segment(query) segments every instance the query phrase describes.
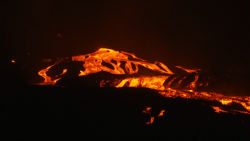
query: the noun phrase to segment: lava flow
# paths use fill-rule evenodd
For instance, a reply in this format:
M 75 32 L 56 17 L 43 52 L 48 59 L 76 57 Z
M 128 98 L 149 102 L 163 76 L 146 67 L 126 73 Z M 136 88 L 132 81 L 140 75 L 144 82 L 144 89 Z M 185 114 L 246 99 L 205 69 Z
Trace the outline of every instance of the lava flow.
M 175 98 L 177 97 L 193 99 L 202 99 L 210 101 L 216 101 L 220 102 L 223 106 L 229 105 L 233 103 L 237 103 L 241 105 L 245 108 L 245 111 L 235 110 L 230 110 L 226 111 L 214 106 L 211 107 L 214 108 L 215 112 L 238 113 L 250 114 L 250 96 L 226 96 L 222 94 L 214 92 L 200 91 L 204 88 L 208 87 L 213 78 L 209 77 L 201 77 L 200 74 L 201 69 L 196 69 L 192 70 L 177 66 L 176 67 L 183 70 L 187 72 L 188 75 L 178 75 L 172 72 L 167 66 L 160 62 L 150 63 L 146 61 L 135 56 L 134 54 L 121 51 L 121 52 L 110 49 L 105 48 L 101 48 L 93 53 L 71 57 L 72 61 L 79 61 L 84 63 L 83 66 L 85 70 L 80 70 L 78 77 L 84 76 L 102 71 L 105 71 L 113 74 L 126 76 L 126 79 L 104 80 L 100 83 L 100 87 L 108 86 L 121 87 L 140 87 L 154 89 L 160 94 L 166 97 L 170 97 Z M 45 73 L 52 67 L 58 64 L 63 60 L 69 58 L 65 58 L 59 60 L 54 64 L 42 70 L 37 73 L 45 79 L 42 85 L 55 85 L 63 76 L 63 74 L 67 73 L 67 69 L 65 68 L 62 74 L 55 76 L 57 77 L 62 76 L 54 80 Z M 131 75 L 138 73 L 139 69 L 139 65 L 146 68 L 159 73 L 163 75 L 151 76 L 140 76 L 136 77 Z M 113 66 L 114 70 L 102 64 L 103 62 L 107 63 Z M 189 73 L 194 75 L 194 80 L 189 82 Z M 126 62 L 125 68 L 121 68 L 121 62 Z M 148 124 L 153 122 L 154 118 L 151 118 L 151 120 Z M 162 116 L 164 111 L 163 112 L 158 116 Z M 148 110 L 143 112 L 149 112 L 150 108 Z M 184 87 L 183 84 L 188 82 Z M 135 69 L 131 66 L 134 65 Z M 52 61 L 48 59 L 46 60 Z

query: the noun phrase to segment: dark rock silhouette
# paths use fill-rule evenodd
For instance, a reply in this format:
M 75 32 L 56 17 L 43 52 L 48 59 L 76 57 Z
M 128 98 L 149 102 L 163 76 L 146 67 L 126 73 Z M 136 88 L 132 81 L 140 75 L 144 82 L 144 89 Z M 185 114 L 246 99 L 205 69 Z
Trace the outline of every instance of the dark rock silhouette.
M 240 140 L 248 138 L 248 134 L 250 122 L 250 115 L 240 114 L 216 113 L 209 105 L 223 106 L 219 102 L 189 99 L 175 98 L 167 98 L 160 95 L 156 92 L 152 90 L 143 88 L 118 88 L 80 87 L 65 87 L 65 88 L 54 86 L 21 86 L 19 87 L 6 87 L 0 90 L 4 97 L 1 97 L 0 137 L 2 140 L 33 139 L 65 139 L 69 140 L 80 139 L 108 139 L 112 140 L 129 139 L 146 139 L 157 140 L 161 139 L 178 140 L 184 139 L 199 140 L 215 140 L 219 138 L 225 140 L 230 140 L 234 139 Z M 151 106 L 150 114 L 142 113 L 146 106 Z M 155 117 L 153 124 L 146 125 L 145 123 L 149 121 L 151 117 Z M 158 115 L 163 108 L 165 111 L 162 117 L 158 117 Z M 231 105 L 237 107 L 238 105 Z

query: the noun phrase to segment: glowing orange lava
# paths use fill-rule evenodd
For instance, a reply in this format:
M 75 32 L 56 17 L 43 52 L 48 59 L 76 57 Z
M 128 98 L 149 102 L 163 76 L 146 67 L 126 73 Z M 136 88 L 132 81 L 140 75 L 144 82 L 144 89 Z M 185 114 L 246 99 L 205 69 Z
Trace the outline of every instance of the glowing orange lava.
M 232 103 L 232 99 L 223 99 L 219 101 L 224 105 L 228 105 Z
M 146 124 L 152 124 L 154 120 L 154 117 L 151 117 L 149 122 L 146 122 Z
M 96 73 L 101 71 L 105 71 L 109 72 L 113 74 L 125 74 L 125 71 L 129 74 L 137 73 L 139 69 L 137 65 L 140 65 L 152 70 L 167 74 L 175 74 L 170 70 L 169 70 L 167 66 L 166 67 L 163 63 L 157 62 L 154 63 L 154 64 L 146 62 L 146 61 L 137 57 L 133 54 L 125 52 L 113 51 L 115 50 L 104 48 L 100 48 L 100 49 L 93 53 L 88 54 L 86 55 L 74 56 L 72 57 L 72 61 L 80 61 L 85 62 L 83 66 L 85 69 L 85 71 L 81 71 L 80 75 L 79 76 L 87 75 L 92 73 Z M 111 69 L 103 65 L 102 64 L 103 61 L 110 64 L 115 68 Z M 120 65 L 121 65 L 121 61 L 126 61 L 125 68 L 125 70 L 122 69 Z M 133 69 L 131 64 L 134 64 L 136 68 L 135 70 Z M 130 57 L 138 61 L 130 60 L 129 60 L 129 56 Z M 156 65 L 160 66 L 164 69 L 162 69 Z M 113 63 L 112 61 L 113 60 L 117 63 Z
M 40 85 L 54 85 L 57 81 L 61 79 L 61 78 L 56 79 L 52 81 L 51 78 L 52 77 L 47 76 L 46 72 L 50 70 L 49 69 L 62 61 L 62 60 L 63 59 L 57 61 L 57 63 L 56 61 L 54 65 L 49 66 L 46 68 L 39 71 L 38 74 L 44 78 L 45 79 L 43 83 L 40 83 Z
M 158 117 L 163 116 L 163 115 L 165 111 L 166 110 L 162 110 L 158 116 Z
M 143 112 L 143 113 L 152 114 L 149 112 L 151 109 L 151 107 L 146 107 L 146 108 Z
M 219 108 L 221 107 L 217 107 L 213 106 L 211 107 L 216 111 L 214 112 L 220 113 L 221 112 L 228 113 L 228 112 L 221 109 Z
M 59 75 L 54 76 L 57 77 L 62 75 L 66 73 L 67 71 L 67 69 L 63 69 L 63 72 Z
M 198 73 L 198 71 L 202 70 L 200 69 L 195 69 L 193 70 L 184 68 L 180 66 L 176 66 L 176 67 L 181 69 L 189 73 L 194 73 L 192 72 Z
M 247 111 L 236 111 L 239 113 L 250 114 L 250 96 L 224 96 L 224 95 L 212 92 L 205 92 L 197 91 L 197 87 L 205 87 L 209 85 L 209 81 L 199 82 L 199 73 L 200 69 L 193 70 L 184 68 L 176 65 L 176 67 L 184 70 L 188 73 L 194 73 L 195 79 L 191 82 L 184 88 L 180 89 L 176 89 L 169 86 L 175 81 L 178 81 L 176 85 L 180 85 L 188 77 L 184 76 L 179 77 L 175 75 L 168 83 L 165 83 L 168 78 L 174 74 L 167 66 L 160 62 L 150 63 L 144 60 L 137 57 L 133 54 L 125 52 L 121 52 L 110 49 L 104 48 L 100 48 L 96 52 L 84 55 L 75 56 L 71 57 L 72 61 L 77 61 L 84 62 L 82 66 L 86 69 L 80 71 L 79 76 L 82 76 L 103 71 L 104 71 L 114 74 L 124 75 L 128 76 L 124 79 L 118 79 L 109 85 L 119 88 L 120 87 L 140 87 L 154 89 L 160 94 L 166 97 L 170 97 L 175 98 L 177 97 L 193 99 L 202 99 L 210 101 L 217 101 L 224 105 L 228 105 L 232 103 L 237 103 L 242 105 Z M 61 62 L 64 59 L 60 59 L 53 65 L 41 70 L 38 74 L 44 78 L 42 85 L 54 85 L 60 78 L 53 80 L 45 74 L 49 69 L 54 66 Z M 138 73 L 139 69 L 138 67 L 139 65 L 151 70 L 163 74 L 159 76 L 146 76 L 132 77 L 131 74 Z M 113 66 L 113 69 L 103 65 L 103 62 L 107 63 Z M 61 76 L 66 73 L 67 73 L 67 69 L 64 69 L 62 74 L 58 75 L 57 77 Z M 224 112 L 221 110 L 217 107 L 212 107 L 218 112 Z M 126 62 L 124 70 L 121 66 L 122 61 Z M 101 87 L 105 85 L 106 81 L 102 81 L 100 84 Z M 49 62 L 52 60 L 50 59 L 45 60 L 45 62 Z M 229 113 L 235 113 L 231 111 L 225 111 Z M 132 63 L 135 67 L 135 70 L 132 66 Z M 149 112 L 150 109 L 144 112 Z M 153 119 L 150 120 L 153 122 Z

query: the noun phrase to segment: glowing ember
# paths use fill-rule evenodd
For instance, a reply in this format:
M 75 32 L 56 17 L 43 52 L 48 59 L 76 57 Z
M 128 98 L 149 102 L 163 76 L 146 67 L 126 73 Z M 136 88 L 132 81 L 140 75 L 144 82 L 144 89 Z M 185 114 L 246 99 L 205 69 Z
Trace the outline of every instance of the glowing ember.
M 216 112 L 218 113 L 223 112 L 228 113 L 228 112 L 221 109 L 219 108 L 221 107 L 217 107 L 213 106 L 212 107 L 215 111 Z
M 80 70 L 79 76 L 84 76 L 89 74 L 96 73 L 101 71 L 105 71 L 114 74 L 124 75 L 128 76 L 124 79 L 116 79 L 115 81 L 109 82 L 111 80 L 105 81 L 101 81 L 100 86 L 102 87 L 107 84 L 110 86 L 119 88 L 120 87 L 140 87 L 154 89 L 160 94 L 166 97 L 176 98 L 177 97 L 193 99 L 202 99 L 210 101 L 217 101 L 224 105 L 228 105 L 232 103 L 237 103 L 242 105 L 247 111 L 236 111 L 239 113 L 250 114 L 250 96 L 224 96 L 224 95 L 212 92 L 206 92 L 198 91 L 199 88 L 208 86 L 211 78 L 207 77 L 200 81 L 199 78 L 200 78 L 199 69 L 192 70 L 177 66 L 175 67 L 185 70 L 189 74 L 194 73 L 194 80 L 190 82 L 184 87 L 179 88 L 182 83 L 189 77 L 185 76 L 179 76 L 174 74 L 167 66 L 160 62 L 150 63 L 144 60 L 137 57 L 133 54 L 125 52 L 121 52 L 110 49 L 105 48 L 101 48 L 95 52 L 84 55 L 75 56 L 71 57 L 72 61 L 78 61 L 83 62 L 83 66 L 85 70 Z M 60 59 L 53 65 L 41 70 L 38 74 L 44 78 L 42 85 L 54 85 L 60 78 L 53 80 L 45 74 L 49 69 L 54 66 L 61 62 L 64 59 Z M 132 77 L 131 74 L 138 73 L 139 69 L 138 67 L 139 65 L 151 70 L 158 72 L 162 74 L 161 76 L 146 76 Z M 233 110 L 229 111 L 223 111 L 217 107 L 213 107 L 216 112 L 233 112 Z M 103 62 L 107 63 L 113 66 L 113 69 L 103 65 Z M 152 107 L 148 107 L 143 111 L 146 113 L 150 113 L 149 111 Z M 67 73 L 67 69 L 64 69 L 62 74 L 55 76 L 57 77 L 61 76 L 66 73 Z M 121 66 L 121 61 L 126 62 L 124 70 Z M 50 62 L 51 58 L 46 60 L 42 60 L 45 62 Z M 174 83 L 178 84 L 173 87 L 170 86 Z M 155 119 L 151 119 L 152 122 Z M 132 67 L 134 64 L 135 68 Z M 170 81 L 167 79 L 171 79 Z M 175 75 L 172 77 L 170 76 Z M 159 114 L 163 113 L 164 111 Z
M 198 71 L 202 70 L 200 69 L 195 69 L 193 70 L 184 68 L 180 66 L 176 66 L 176 67 L 181 69 L 189 73 L 196 72 L 194 73 L 198 73 Z
M 232 99 L 223 99 L 219 101 L 224 105 L 228 105 L 232 103 Z
M 146 107 L 146 108 L 143 112 L 143 113 L 152 114 L 149 112 L 151 109 L 151 107 Z
M 12 63 L 15 63 L 15 60 L 11 60 Z
M 60 76 L 66 73 L 67 71 L 67 69 L 65 69 L 62 71 L 64 72 L 59 75 L 59 76 Z M 56 76 L 54 77 L 58 77 L 58 75 Z
M 57 34 L 58 37 L 62 37 L 62 34 Z
M 154 120 L 154 117 L 151 117 L 149 122 L 146 122 L 146 124 L 152 124 Z
M 158 116 L 158 117 L 163 116 L 163 114 L 165 111 L 166 110 L 162 110 Z
M 137 78 L 132 77 L 134 78 L 129 78 L 122 80 L 122 82 L 115 87 L 119 88 L 117 87 L 123 87 L 127 82 L 129 83 L 129 87 L 142 87 L 154 89 L 159 90 L 163 90 L 166 88 L 163 85 L 164 81 L 170 76 L 164 76 L 148 77 L 142 77 L 144 76 Z

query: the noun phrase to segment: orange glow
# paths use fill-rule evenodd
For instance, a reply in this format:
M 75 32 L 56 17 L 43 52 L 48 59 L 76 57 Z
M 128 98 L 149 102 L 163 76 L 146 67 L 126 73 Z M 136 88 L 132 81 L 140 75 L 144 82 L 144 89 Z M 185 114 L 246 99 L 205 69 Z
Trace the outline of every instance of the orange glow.
M 165 111 L 166 110 L 162 110 L 158 116 L 158 117 L 163 116 L 163 114 Z
M 65 74 L 67 71 L 67 69 L 64 69 L 62 74 L 61 75 Z
M 49 69 L 62 61 L 64 59 L 60 59 L 62 60 L 58 60 L 57 63 L 56 61 L 54 65 L 49 66 L 46 68 L 39 71 L 38 74 L 44 78 L 44 82 L 42 83 L 39 84 L 41 85 L 54 85 L 57 81 L 61 79 L 61 78 L 56 79 L 52 81 L 51 78 L 52 77 L 47 76 L 46 72 L 50 70 Z
M 180 85 L 182 81 L 186 78 L 186 76 L 184 77 L 180 80 L 179 79 L 178 85 Z
M 84 72 L 85 71 L 80 70 L 80 72 L 79 76 L 81 76 L 85 75 Z
M 221 107 L 212 106 L 212 108 L 216 111 L 214 112 L 220 113 L 221 112 L 228 113 L 228 112 L 221 109 L 219 108 Z
M 78 61 L 83 62 L 84 71 L 80 70 L 79 76 L 84 76 L 89 74 L 96 73 L 101 71 L 105 71 L 114 74 L 128 76 L 124 79 L 116 79 L 112 84 L 108 83 L 110 86 L 118 88 L 123 87 L 140 87 L 154 89 L 160 94 L 166 97 L 176 98 L 176 97 L 192 99 L 201 99 L 209 101 L 217 101 L 224 105 L 228 105 L 232 103 L 237 103 L 242 105 L 247 111 L 238 111 L 238 113 L 250 113 L 250 96 L 224 96 L 224 95 L 212 92 L 207 92 L 197 91 L 197 87 L 203 86 L 207 86 L 209 84 L 207 81 L 202 83 L 199 81 L 199 73 L 200 69 L 193 70 L 184 68 L 176 65 L 176 67 L 184 70 L 189 73 L 195 73 L 194 75 L 195 79 L 183 88 L 179 89 L 175 89 L 169 86 L 176 80 L 180 78 L 176 85 L 180 85 L 187 76 L 175 76 L 167 83 L 164 82 L 171 77 L 170 76 L 174 74 L 167 66 L 160 62 L 150 63 L 146 61 L 135 56 L 134 54 L 125 52 L 121 52 L 110 49 L 105 48 L 101 48 L 95 52 L 89 54 L 76 56 L 71 57 L 72 61 Z M 50 68 L 60 63 L 63 59 L 59 59 L 55 64 L 48 67 L 38 72 L 38 74 L 44 78 L 44 82 L 39 84 L 44 85 L 54 85 L 60 78 L 53 80 L 48 76 L 46 74 Z M 161 73 L 161 75 L 155 76 L 142 76 L 132 77 L 131 74 L 138 73 L 139 69 L 138 65 L 144 67 L 153 71 Z M 103 65 L 103 62 L 107 63 L 113 66 L 113 69 Z M 103 79 L 100 84 L 100 87 L 104 87 L 106 83 Z M 217 107 L 213 107 L 215 110 L 215 112 L 224 112 L 221 110 Z M 150 113 L 149 111 L 152 107 L 148 107 L 143 113 Z M 125 62 L 125 66 L 123 69 L 120 65 L 123 60 Z M 64 69 L 62 74 L 57 76 L 61 76 L 66 73 L 67 73 L 67 69 Z M 52 59 L 44 59 L 43 62 L 50 62 Z M 132 63 L 136 67 L 134 68 L 132 67 Z M 227 112 L 233 112 L 232 110 L 230 111 L 224 111 Z
M 82 76 L 87 75 L 92 73 L 96 73 L 101 71 L 105 71 L 114 74 L 125 74 L 126 71 L 129 74 L 133 74 L 138 72 L 139 70 L 138 65 L 140 65 L 152 70 L 155 71 L 165 74 L 175 74 L 170 70 L 169 70 L 167 66 L 166 67 L 163 63 L 157 62 L 153 64 L 146 61 L 137 57 L 133 54 L 125 52 L 113 51 L 115 50 L 104 48 L 100 48 L 100 49 L 93 53 L 92 53 L 85 55 L 74 56 L 72 57 L 72 61 L 80 61 L 85 62 L 83 66 L 85 68 L 85 72 L 81 70 L 79 76 Z M 50 77 L 46 75 L 46 73 L 53 65 L 52 66 L 40 71 L 39 75 L 45 78 L 44 82 L 50 82 L 51 78 L 48 78 Z M 136 86 L 139 81 L 139 79 L 130 79 L 131 83 L 130 86 L 132 87 Z M 101 64 L 104 62 L 111 64 L 114 68 L 115 69 L 111 69 Z M 125 70 L 119 65 L 121 65 L 121 61 L 125 61 L 126 62 L 125 66 Z M 52 60 L 50 59 L 43 59 L 43 62 L 49 62 Z M 134 64 L 136 68 L 134 69 L 136 70 L 133 69 L 131 64 Z M 131 57 L 135 60 L 129 60 L 129 57 Z M 163 69 L 159 68 L 157 65 L 161 66 Z M 113 60 L 117 63 L 113 63 L 112 61 Z M 154 80 L 157 81 L 155 76 Z M 168 76 L 162 76 L 166 78 Z M 162 81 L 163 81 L 161 77 L 160 79 Z M 144 85 L 146 85 L 145 83 L 144 81 Z M 147 79 L 146 76 L 145 79 Z M 150 87 L 152 86 L 147 86 Z
M 250 114 L 249 112 L 245 111 L 234 110 L 230 110 L 232 111 L 245 114 Z
M 198 75 L 195 75 L 195 80 L 188 85 L 187 88 L 191 89 L 192 90 L 194 90 L 196 88 L 196 84 L 198 80 L 199 76 L 198 78 Z M 190 91 L 192 92 L 194 91 Z
M 143 112 L 143 113 L 152 114 L 149 112 L 151 109 L 151 107 L 146 107 L 146 108 Z
M 172 83 L 177 77 L 174 77 L 169 83 L 168 81 L 167 87 L 171 87 L 170 86 Z
M 154 120 L 154 117 L 151 117 L 149 122 L 146 122 L 146 124 L 152 124 Z
M 80 61 L 85 62 L 83 66 L 85 69 L 85 71 L 81 72 L 81 76 L 83 75 L 87 75 L 92 73 L 96 73 L 101 71 L 105 71 L 109 72 L 113 74 L 125 74 L 126 71 L 129 74 L 137 73 L 139 69 L 138 66 L 139 65 L 143 66 L 154 71 L 157 71 L 161 73 L 170 74 L 175 74 L 166 67 L 163 63 L 157 62 L 154 64 L 149 63 L 144 60 L 137 57 L 133 54 L 124 52 L 115 51 L 111 49 L 104 48 L 100 48 L 100 49 L 93 53 L 88 54 L 86 55 L 74 56 L 72 57 L 72 61 Z M 103 61 L 110 64 L 115 68 L 111 69 L 107 67 L 102 65 Z M 121 61 L 126 61 L 125 68 L 125 70 L 122 69 L 120 65 L 121 65 Z M 130 60 L 127 58 L 131 57 L 136 60 L 138 60 L 139 61 Z M 133 69 L 131 64 L 134 64 L 136 68 L 135 70 Z M 158 68 L 157 64 L 161 66 L 161 67 L 165 69 Z M 116 63 L 111 62 L 113 59 Z
M 45 79 L 44 83 L 41 83 L 41 85 L 53 85 L 57 82 L 55 81 L 58 81 L 60 78 L 53 81 L 52 82 L 50 77 L 46 75 L 46 72 L 53 66 L 55 65 L 53 65 L 48 67 L 47 68 L 42 70 L 37 73 Z
M 66 73 L 67 71 L 67 69 L 63 69 L 63 72 L 58 76 L 60 76 Z M 59 77 L 57 76 L 59 75 L 55 76 L 55 77 Z
M 51 59 L 42 59 L 43 62 L 51 62 L 53 60 Z
M 58 37 L 62 37 L 63 34 L 57 34 Z
M 228 105 L 232 103 L 232 99 L 223 99 L 219 101 L 224 105 Z
M 196 72 L 194 73 L 198 73 L 198 71 L 202 70 L 200 69 L 195 69 L 193 70 L 184 68 L 180 66 L 176 66 L 176 67 L 181 69 L 189 73 Z
M 122 87 L 127 83 L 129 83 L 129 87 L 142 87 L 154 89 L 159 90 L 163 90 L 166 88 L 163 85 L 164 81 L 170 76 L 161 76 L 149 77 L 143 76 L 138 78 L 132 77 L 134 78 L 128 78 L 121 81 L 116 87 L 119 88 L 117 87 Z
M 12 63 L 15 63 L 15 60 L 11 60 Z

